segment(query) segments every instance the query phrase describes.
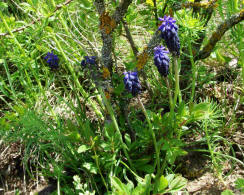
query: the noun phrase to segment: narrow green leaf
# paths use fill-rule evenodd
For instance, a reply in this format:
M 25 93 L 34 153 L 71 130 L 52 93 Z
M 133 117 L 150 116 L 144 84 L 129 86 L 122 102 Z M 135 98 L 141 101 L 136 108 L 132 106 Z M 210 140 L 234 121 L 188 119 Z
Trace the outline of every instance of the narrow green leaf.
M 111 183 L 113 187 L 123 194 L 129 195 L 130 193 L 130 191 L 128 190 L 126 185 L 121 182 L 119 178 L 115 177 L 112 177 L 111 179 Z

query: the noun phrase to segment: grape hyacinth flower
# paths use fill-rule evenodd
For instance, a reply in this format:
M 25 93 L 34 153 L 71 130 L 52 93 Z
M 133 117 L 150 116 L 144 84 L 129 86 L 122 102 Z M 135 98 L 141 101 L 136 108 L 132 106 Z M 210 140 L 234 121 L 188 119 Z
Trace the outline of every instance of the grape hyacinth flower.
M 85 56 L 83 60 L 81 61 L 81 65 L 84 67 L 92 65 L 96 65 L 97 63 L 97 57 L 95 56 Z
M 176 23 L 176 20 L 175 20 L 169 16 L 164 16 L 164 18 L 159 18 L 160 21 L 162 21 L 162 23 L 158 29 L 159 30 L 161 31 L 161 35 L 163 39 L 164 39 L 167 46 L 168 47 L 169 51 L 175 55 L 179 56 L 180 54 L 180 43 L 178 35 L 178 26 L 174 23 Z
M 50 68 L 53 69 L 58 69 L 59 67 L 59 59 L 57 55 L 53 54 L 53 50 L 50 54 L 50 52 L 46 53 L 48 54 L 43 58 L 48 61 L 46 62 L 48 63 Z
M 124 81 L 125 89 L 126 89 L 131 93 L 132 93 L 133 96 L 135 96 L 140 93 L 141 87 L 141 85 L 138 78 L 138 74 L 137 72 L 133 72 L 129 71 L 124 73 L 125 77 L 124 75 Z
M 165 77 L 168 75 L 169 71 L 169 64 L 170 60 L 167 54 L 170 52 L 164 48 L 166 47 L 164 47 L 160 45 L 160 46 L 155 47 L 154 50 L 154 63 L 156 66 L 160 74 Z

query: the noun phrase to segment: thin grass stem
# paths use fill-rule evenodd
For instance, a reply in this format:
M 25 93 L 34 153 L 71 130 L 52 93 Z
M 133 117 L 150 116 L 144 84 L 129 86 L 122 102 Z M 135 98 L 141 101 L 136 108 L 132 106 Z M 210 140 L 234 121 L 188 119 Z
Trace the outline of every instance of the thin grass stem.
M 85 99 L 88 99 L 88 102 L 92 107 L 94 111 L 99 118 L 99 119 L 103 120 L 104 119 L 103 115 L 99 109 L 98 108 L 95 102 L 88 97 L 88 95 L 80 83 L 78 77 L 77 77 L 75 72 L 73 68 L 68 60 L 68 59 L 61 46 L 54 33 L 52 33 L 52 37 L 57 45 L 57 46 L 63 57 L 66 63 L 66 65 L 69 71 L 70 71 L 76 85 L 80 91 L 82 95 Z
M 107 184 L 105 180 L 101 171 L 99 163 L 98 156 L 96 152 L 96 150 L 94 144 L 95 144 L 93 140 L 91 140 L 92 142 L 92 148 L 94 152 L 95 156 L 95 160 L 98 170 L 99 173 L 102 179 L 103 183 L 106 188 L 107 192 L 109 191 Z
M 192 47 L 191 41 L 192 40 L 188 39 L 188 48 L 190 55 L 190 60 L 192 67 L 192 82 L 191 91 L 190 104 L 194 102 L 195 94 L 196 78 L 197 71 L 196 70 L 196 65 L 193 58 Z
M 175 87 L 174 102 L 174 107 L 177 103 L 177 97 L 179 101 L 180 104 L 182 100 L 181 99 L 180 91 L 179 80 L 179 68 L 178 61 L 178 57 L 174 56 L 173 59 L 174 64 L 175 78 Z

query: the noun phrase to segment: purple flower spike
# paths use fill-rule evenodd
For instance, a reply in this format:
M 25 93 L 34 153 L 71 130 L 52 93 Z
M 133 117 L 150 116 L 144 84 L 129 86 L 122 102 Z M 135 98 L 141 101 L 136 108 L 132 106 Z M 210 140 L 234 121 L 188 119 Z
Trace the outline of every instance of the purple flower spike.
M 154 62 L 160 74 L 165 77 L 168 75 L 169 71 L 169 62 L 170 60 L 167 54 L 170 52 L 164 48 L 166 47 L 160 46 L 154 48 Z
M 59 59 L 57 55 L 53 54 L 53 50 L 50 54 L 50 52 L 46 53 L 48 54 L 43 58 L 47 60 L 47 64 L 48 63 L 50 68 L 53 69 L 58 69 L 59 67 Z
M 95 56 L 85 56 L 83 60 L 81 61 L 81 65 L 84 67 L 92 65 L 96 65 L 97 63 L 97 57 Z
M 125 77 L 124 75 L 124 81 L 125 89 L 126 89 L 131 93 L 132 93 L 133 96 L 135 96 L 140 93 L 141 87 L 141 86 L 140 82 L 138 78 L 138 74 L 137 72 L 133 72 L 129 71 L 124 73 Z
M 159 30 L 161 31 L 161 35 L 163 39 L 164 39 L 167 46 L 169 50 L 169 51 L 175 55 L 179 56 L 180 52 L 180 43 L 178 35 L 178 27 L 176 24 L 176 20 L 175 20 L 169 16 L 164 16 L 164 18 L 159 18 L 160 21 L 162 21 L 162 23 L 158 29 Z

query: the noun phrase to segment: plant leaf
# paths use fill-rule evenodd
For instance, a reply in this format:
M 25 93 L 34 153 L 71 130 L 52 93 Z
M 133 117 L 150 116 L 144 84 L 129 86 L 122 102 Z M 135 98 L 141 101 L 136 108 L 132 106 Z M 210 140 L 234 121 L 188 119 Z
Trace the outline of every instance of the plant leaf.
M 112 177 L 111 179 L 111 183 L 114 188 L 123 194 L 127 195 L 127 194 L 129 195 L 130 193 L 129 189 L 127 189 L 127 186 L 121 182 L 119 178 L 115 177 Z
M 76 152 L 81 153 L 85 152 L 90 149 L 89 147 L 85 145 L 81 145 L 78 149 L 78 151 Z
M 234 195 L 234 193 L 230 190 L 226 190 L 222 192 L 221 195 Z
M 166 178 L 162 175 L 160 178 L 159 183 L 158 190 L 159 192 L 163 190 L 168 186 L 168 182 Z

